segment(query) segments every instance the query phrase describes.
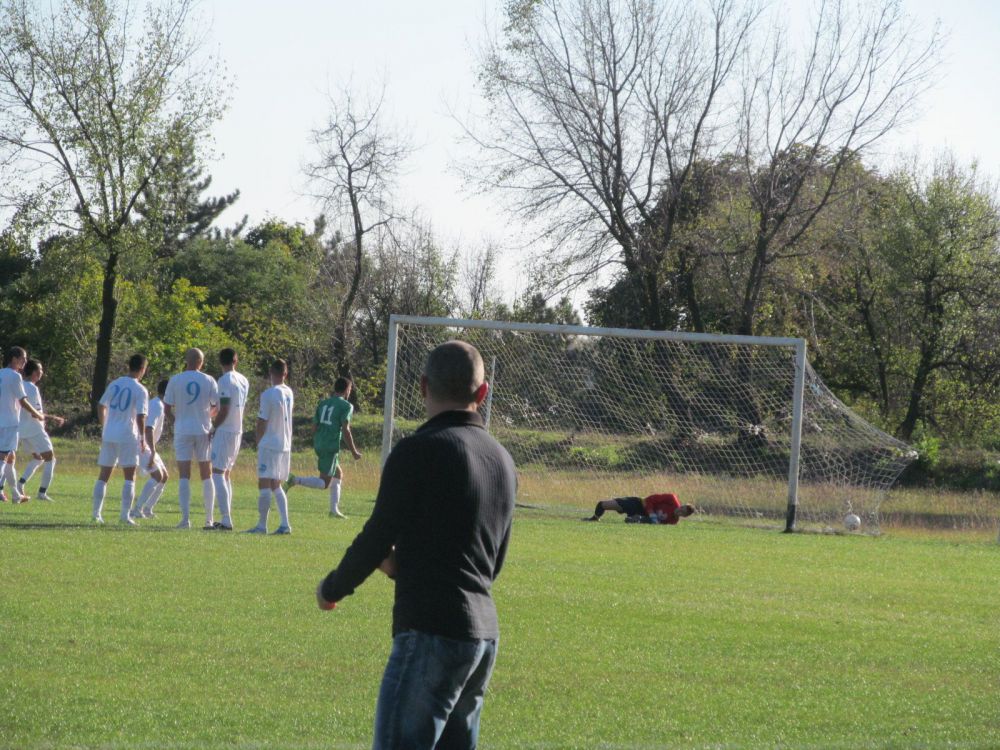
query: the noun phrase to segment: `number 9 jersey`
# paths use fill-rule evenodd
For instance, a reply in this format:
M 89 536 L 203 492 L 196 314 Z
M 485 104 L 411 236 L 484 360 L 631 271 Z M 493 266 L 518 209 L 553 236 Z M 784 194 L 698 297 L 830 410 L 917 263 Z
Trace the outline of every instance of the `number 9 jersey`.
M 211 429 L 211 409 L 219 404 L 218 386 L 214 378 L 200 371 L 194 370 L 186 370 L 171 377 L 166 388 L 163 401 L 174 409 L 174 435 L 207 435 Z

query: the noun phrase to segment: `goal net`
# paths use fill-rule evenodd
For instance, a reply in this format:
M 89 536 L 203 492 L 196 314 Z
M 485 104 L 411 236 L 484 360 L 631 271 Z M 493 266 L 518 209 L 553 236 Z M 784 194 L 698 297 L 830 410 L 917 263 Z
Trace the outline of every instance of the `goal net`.
M 803 340 L 392 316 L 390 328 L 382 454 L 384 460 L 393 444 L 425 421 L 419 381 L 427 355 L 438 343 L 457 338 L 473 343 L 482 354 L 491 390 L 480 410 L 490 431 L 513 455 L 520 475 L 519 504 L 568 516 L 591 510 L 598 499 L 674 491 L 683 502 L 692 502 L 705 517 L 734 518 L 766 526 L 840 528 L 847 513 L 858 514 L 864 531 L 878 532 L 881 497 L 916 454 L 908 446 L 867 423 L 836 398 L 807 364 Z

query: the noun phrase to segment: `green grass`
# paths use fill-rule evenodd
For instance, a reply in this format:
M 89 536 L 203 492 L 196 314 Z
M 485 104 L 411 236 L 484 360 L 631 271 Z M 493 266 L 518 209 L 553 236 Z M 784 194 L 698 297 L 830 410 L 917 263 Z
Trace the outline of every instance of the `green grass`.
M 700 747 L 1000 747 L 1000 628 L 1000 546 L 990 541 L 956 543 L 946 537 L 786 535 L 699 520 L 671 528 L 625 525 L 617 517 L 587 525 L 529 510 L 517 512 L 508 563 L 495 589 L 503 636 L 482 726 L 483 748 Z M 281 538 L 171 530 L 178 518 L 174 483 L 158 508 L 159 518 L 136 530 L 88 526 L 93 456 L 64 450 L 53 492 L 56 504 L 0 505 L 0 682 L 5 700 L 0 716 L 0 748 L 303 748 L 368 746 L 378 684 L 390 644 L 392 584 L 378 573 L 331 614 L 316 610 L 312 591 L 363 524 L 373 500 L 375 455 L 346 467 L 345 522 L 327 519 L 325 493 L 298 488 L 291 494 L 293 536 Z M 236 486 L 235 516 L 238 529 L 254 524 L 255 496 L 246 452 Z M 105 518 L 115 519 L 120 475 L 110 484 Z M 297 455 L 296 468 L 308 469 L 312 459 Z

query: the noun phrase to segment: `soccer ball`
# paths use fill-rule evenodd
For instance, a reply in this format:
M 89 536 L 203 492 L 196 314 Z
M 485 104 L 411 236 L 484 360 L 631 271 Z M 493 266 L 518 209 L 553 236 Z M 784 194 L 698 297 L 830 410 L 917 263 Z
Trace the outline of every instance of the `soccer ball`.
M 858 530 L 861 526 L 861 519 L 856 513 L 850 513 L 844 517 L 844 525 L 847 530 L 852 531 Z

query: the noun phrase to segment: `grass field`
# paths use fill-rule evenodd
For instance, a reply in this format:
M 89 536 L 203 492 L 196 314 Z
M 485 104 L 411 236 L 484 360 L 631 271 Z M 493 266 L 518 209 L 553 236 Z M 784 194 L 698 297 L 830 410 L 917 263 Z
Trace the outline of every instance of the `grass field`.
M 894 747 L 999 747 L 1000 743 L 1000 547 L 992 539 L 910 533 L 863 536 L 788 535 L 701 520 L 670 528 L 626 525 L 617 517 L 592 525 L 519 509 L 507 565 L 495 589 L 503 636 L 482 726 L 483 748 Z M 177 530 L 176 483 L 170 486 L 154 520 L 137 529 L 88 526 L 94 457 L 63 453 L 54 490 L 56 504 L 0 505 L 0 682 L 5 700 L 0 716 L 0 748 L 304 748 L 368 746 L 378 683 L 390 645 L 391 583 L 378 573 L 333 613 L 318 612 L 312 595 L 317 582 L 337 561 L 371 509 L 376 477 L 374 456 L 348 468 L 344 522 L 327 519 L 325 494 L 298 488 L 291 493 L 292 537 L 265 537 Z M 246 452 L 236 480 L 235 516 L 238 529 L 254 524 L 255 493 Z M 105 518 L 115 519 L 121 475 L 110 484 Z M 296 468 L 309 468 L 309 455 L 296 456 Z

